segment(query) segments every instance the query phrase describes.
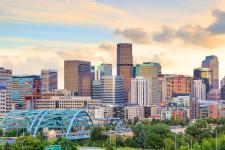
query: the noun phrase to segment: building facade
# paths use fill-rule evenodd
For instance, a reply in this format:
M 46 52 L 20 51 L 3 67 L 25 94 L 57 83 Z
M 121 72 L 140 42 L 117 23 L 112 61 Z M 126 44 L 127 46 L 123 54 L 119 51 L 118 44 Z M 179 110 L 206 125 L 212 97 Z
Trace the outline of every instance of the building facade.
M 150 105 L 149 101 L 148 92 L 148 81 L 150 81 L 145 78 L 141 76 L 137 76 L 136 78 L 132 78 L 131 81 L 131 103 L 133 104 L 137 104 L 141 106 L 148 106 Z
M 161 73 L 161 65 L 159 63 L 149 62 L 145 62 L 145 63 L 137 65 L 136 64 L 135 71 L 135 75 L 137 76 L 141 76 L 145 77 L 148 81 L 148 100 L 149 100 L 148 104 L 152 105 L 156 104 L 160 104 L 161 102 L 161 98 L 159 80 L 159 76 Z
M 101 80 L 101 99 L 103 103 L 103 104 L 116 105 L 122 105 L 124 104 L 123 87 L 123 81 L 122 77 L 118 76 L 103 76 Z
M 97 80 L 99 81 L 93 81 L 92 84 L 92 99 L 100 99 L 101 98 L 102 86 L 101 88 L 102 83 L 101 85 L 101 80 Z
M 206 100 L 206 86 L 204 82 L 205 81 L 200 79 L 198 80 L 194 80 L 193 83 L 193 94 L 194 98 L 197 98 L 199 100 Z
M 74 92 L 76 96 L 91 96 L 91 66 L 90 62 L 77 60 L 65 60 L 64 63 L 64 89 Z
M 212 70 L 212 85 L 213 89 L 219 89 L 219 62 L 217 56 L 213 55 L 209 56 L 206 56 L 205 60 L 202 61 L 202 67 L 209 68 Z
M 12 109 L 12 70 L 1 68 L 0 69 L 0 118 L 2 118 L 7 113 L 11 111 Z
M 124 103 L 129 103 L 130 97 L 131 83 L 131 79 L 133 76 L 133 59 L 132 48 L 132 44 L 128 43 L 119 43 L 121 44 L 117 44 L 117 76 L 121 76 L 123 78 L 124 88 Z
M 12 79 L 12 100 L 15 109 L 26 109 L 26 96 L 37 96 L 41 95 L 41 80 L 40 76 L 36 75 L 24 75 L 20 76 L 13 76 Z
M 181 75 L 166 75 L 167 87 L 167 97 L 172 97 L 175 93 L 175 95 L 178 94 L 190 94 L 190 95 L 192 94 L 193 84 L 193 77 L 189 76 Z
M 98 81 L 99 79 L 100 81 L 103 76 L 112 76 L 112 64 L 102 64 L 97 67 L 96 77 L 97 75 L 96 80 Z
M 55 90 L 58 88 L 58 72 L 56 70 L 46 69 L 42 69 L 41 72 L 41 92 L 44 93 Z
M 213 76 L 212 69 L 210 68 L 206 68 L 200 67 L 195 69 L 194 70 L 194 80 L 202 79 L 206 85 L 206 92 L 208 95 L 208 93 L 213 87 Z
M 92 97 L 78 96 L 50 96 L 52 97 L 38 99 L 32 100 L 27 100 L 26 103 L 26 108 L 29 109 L 74 109 L 83 108 L 83 109 L 87 107 L 96 106 L 101 106 L 102 104 L 101 100 L 95 100 L 90 98 Z

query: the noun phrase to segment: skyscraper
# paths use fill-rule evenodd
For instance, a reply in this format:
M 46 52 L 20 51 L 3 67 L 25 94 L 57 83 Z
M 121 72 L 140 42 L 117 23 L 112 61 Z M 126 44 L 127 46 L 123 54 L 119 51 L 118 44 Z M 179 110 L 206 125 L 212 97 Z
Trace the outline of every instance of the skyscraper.
M 103 76 L 101 80 L 101 97 L 102 103 L 112 105 L 122 105 L 124 103 L 123 88 L 123 81 L 122 77 L 118 76 Z
M 149 80 L 141 76 L 137 76 L 136 78 L 132 78 L 131 81 L 131 103 L 133 104 L 137 104 L 143 106 L 149 106 L 150 104 L 148 98 L 149 100 L 148 93 L 148 82 Z
M 112 64 L 102 64 L 97 67 L 97 71 L 96 75 L 97 77 L 96 76 L 97 80 L 102 80 L 100 79 L 104 76 L 112 76 Z
M 0 68 L 0 117 L 1 119 L 4 115 L 12 110 L 12 70 L 4 69 L 5 68 Z
M 202 61 L 202 67 L 210 68 L 212 71 L 212 81 L 213 89 L 219 89 L 219 62 L 217 56 L 213 55 L 209 56 L 206 56 L 205 60 Z
M 20 76 L 13 76 L 12 81 L 12 101 L 15 105 L 15 108 L 18 109 L 26 109 L 26 96 L 39 96 L 41 93 L 41 79 L 39 75 L 22 75 Z
M 58 74 L 56 70 L 46 69 L 42 69 L 41 72 L 41 92 L 44 93 L 54 90 L 58 88 Z
M 194 80 L 196 80 L 200 79 L 204 80 L 204 84 L 206 85 L 206 94 L 210 93 L 209 92 L 213 87 L 213 78 L 212 74 L 213 76 L 212 69 L 210 68 L 206 68 L 198 67 L 200 68 L 195 68 L 194 71 Z
M 148 81 L 148 96 L 149 100 L 148 104 L 160 104 L 161 100 L 159 99 L 161 98 L 160 93 L 160 89 L 159 80 L 158 78 L 161 73 L 161 65 L 159 63 L 149 62 L 145 62 L 145 63 L 137 65 L 136 66 L 135 71 L 135 75 L 137 76 L 141 76 L 145 77 Z
M 65 60 L 64 63 L 64 87 L 66 90 L 74 92 L 75 95 L 80 96 L 91 96 L 91 67 L 90 62 L 77 60 Z
M 196 79 L 198 80 L 194 80 L 193 85 L 193 96 L 199 100 L 206 100 L 206 94 L 207 96 L 206 91 L 206 86 L 204 82 L 204 80 L 200 79 Z
M 131 79 L 133 76 L 133 61 L 132 48 L 132 44 L 128 43 L 119 43 L 121 44 L 117 44 L 117 75 L 122 77 L 124 82 L 124 101 L 125 103 L 129 103 L 130 97 L 131 83 Z
M 221 99 L 224 100 L 225 100 L 225 76 L 221 81 Z

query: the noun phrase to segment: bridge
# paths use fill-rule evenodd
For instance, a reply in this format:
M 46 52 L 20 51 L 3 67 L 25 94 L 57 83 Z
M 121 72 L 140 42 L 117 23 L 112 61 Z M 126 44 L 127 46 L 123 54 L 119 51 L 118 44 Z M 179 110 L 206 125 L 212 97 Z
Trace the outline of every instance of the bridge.
M 43 129 L 48 129 L 48 131 L 53 130 L 56 132 L 56 136 L 59 137 L 64 137 L 73 140 L 90 138 L 91 127 L 92 128 L 93 127 L 93 123 L 89 115 L 85 110 L 79 109 L 64 109 L 62 110 L 17 110 L 9 112 L 2 120 L 0 124 L 0 128 L 1 128 L 7 131 L 8 130 L 26 129 L 27 133 L 28 132 L 35 137 L 39 132 L 43 131 Z

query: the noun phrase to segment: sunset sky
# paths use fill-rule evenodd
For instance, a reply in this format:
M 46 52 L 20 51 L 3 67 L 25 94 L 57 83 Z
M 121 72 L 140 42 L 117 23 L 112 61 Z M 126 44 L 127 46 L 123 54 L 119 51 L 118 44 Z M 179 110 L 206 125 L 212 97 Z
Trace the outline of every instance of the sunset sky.
M 200 67 L 202 61 L 206 55 L 217 55 L 220 63 L 220 79 L 225 75 L 225 0 L 1 0 L 0 5 L 0 66 L 14 70 L 12 74 L 40 74 L 40 70 L 47 68 L 57 69 L 59 72 L 59 87 L 63 89 L 63 61 L 66 59 L 78 59 L 91 61 L 93 65 L 97 65 L 101 63 L 113 63 L 115 73 L 116 55 L 116 44 L 120 42 L 133 42 L 133 47 L 134 63 L 141 63 L 144 61 L 152 61 L 161 63 L 163 73 L 171 73 L 192 75 L 194 67 Z

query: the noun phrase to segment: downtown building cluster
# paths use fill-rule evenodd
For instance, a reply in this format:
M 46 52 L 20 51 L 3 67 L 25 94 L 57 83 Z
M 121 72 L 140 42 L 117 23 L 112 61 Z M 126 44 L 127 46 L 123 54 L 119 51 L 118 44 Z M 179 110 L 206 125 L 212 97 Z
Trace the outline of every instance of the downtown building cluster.
M 41 75 L 24 75 L 16 76 L 12 75 L 12 70 L 0 68 L 0 95 L 1 93 L 0 105 L 1 117 L 12 110 L 19 109 L 74 109 L 81 108 L 86 110 L 90 115 L 92 119 L 101 122 L 117 119 L 122 119 L 126 121 L 131 120 L 154 119 L 195 119 L 203 117 L 212 118 L 225 117 L 225 77 L 221 82 L 221 88 L 219 88 L 219 62 L 217 56 L 207 56 L 202 62 L 201 66 L 193 70 L 193 76 L 182 75 L 178 74 L 163 74 L 159 63 L 155 62 L 144 62 L 141 64 L 133 64 L 132 44 L 128 43 L 117 44 L 117 62 L 116 66 L 117 73 L 113 76 L 112 65 L 103 63 L 98 66 L 92 66 L 88 60 L 64 60 L 64 89 L 59 90 L 57 86 L 58 82 L 58 74 L 56 70 L 46 69 L 41 70 Z

